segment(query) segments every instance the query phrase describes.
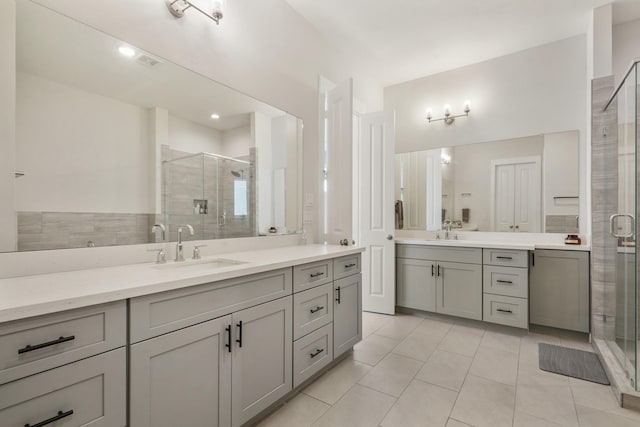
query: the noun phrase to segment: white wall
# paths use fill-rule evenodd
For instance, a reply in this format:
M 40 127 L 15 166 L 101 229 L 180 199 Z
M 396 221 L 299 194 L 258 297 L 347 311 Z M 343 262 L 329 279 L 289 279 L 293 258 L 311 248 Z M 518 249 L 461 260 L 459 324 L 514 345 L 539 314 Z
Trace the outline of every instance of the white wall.
M 25 172 L 25 176 L 15 182 L 15 208 L 19 211 L 89 212 L 146 213 L 154 212 L 154 194 L 149 192 L 151 177 L 151 145 L 149 139 L 149 115 L 146 109 L 87 92 L 28 74 L 17 73 L 16 167 Z
M 543 212 L 547 215 L 579 215 L 579 199 L 554 199 L 554 196 L 579 196 L 579 174 L 577 158 L 579 151 L 579 135 L 574 131 L 544 135 L 543 174 L 543 193 L 544 197 Z
M 613 26 L 613 73 L 615 77 L 615 84 L 618 85 L 628 70 L 631 63 L 634 59 L 640 59 L 640 19 Z
M 587 118 L 587 53 L 586 36 L 582 35 L 567 39 L 446 72 L 385 88 L 385 109 L 396 110 L 396 152 L 416 151 L 438 147 L 517 138 L 576 129 L 580 131 L 580 144 L 579 165 L 581 173 L 580 188 L 581 231 L 588 231 L 587 216 L 587 142 L 586 138 Z M 444 103 L 451 104 L 453 113 L 461 113 L 464 99 L 471 99 L 471 112 L 469 117 L 460 118 L 450 127 L 441 122 L 427 123 L 425 110 L 432 107 L 435 117 L 440 117 Z
M 193 153 L 205 152 L 218 154 L 222 152 L 223 142 L 222 133 L 215 129 L 204 126 L 194 122 L 177 117 L 173 115 L 169 114 L 168 129 L 168 141 L 171 149 Z
M 247 125 L 238 128 L 227 130 L 222 133 L 222 149 L 220 154 L 231 157 L 239 157 L 248 156 L 250 152 L 250 147 L 254 145 L 251 136 L 251 125 Z
M 251 131 L 253 144 L 256 148 L 256 190 L 258 197 L 258 232 L 265 233 L 267 229 L 274 225 L 273 218 L 272 188 L 273 184 L 272 165 L 272 128 L 271 119 L 265 115 L 258 112 L 251 113 Z
M 17 250 L 17 222 L 14 205 L 14 175 L 15 167 L 14 163 L 15 151 L 15 84 L 15 36 L 16 32 L 15 19 L 15 2 L 11 1 L 0 2 L 0 252 Z

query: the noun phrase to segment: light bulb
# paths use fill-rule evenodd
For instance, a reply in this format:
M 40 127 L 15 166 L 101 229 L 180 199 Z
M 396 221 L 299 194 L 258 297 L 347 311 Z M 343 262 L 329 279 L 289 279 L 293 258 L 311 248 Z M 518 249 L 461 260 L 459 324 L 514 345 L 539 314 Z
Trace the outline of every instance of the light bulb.
M 215 18 L 217 23 L 223 16 L 224 0 L 214 0 L 211 2 L 211 6 L 212 16 Z
M 443 110 L 444 108 L 444 114 L 445 116 L 449 116 L 450 115 L 450 111 L 451 109 L 449 104 L 445 104 Z
M 426 112 L 426 117 L 429 121 L 432 117 L 432 111 L 431 109 L 427 109 Z
M 470 111 L 470 100 L 465 100 L 464 103 L 464 111 L 465 113 L 469 113 Z
M 120 46 L 118 49 L 119 53 L 123 56 L 129 58 L 131 58 L 135 56 L 136 55 L 136 51 L 132 48 L 128 46 Z

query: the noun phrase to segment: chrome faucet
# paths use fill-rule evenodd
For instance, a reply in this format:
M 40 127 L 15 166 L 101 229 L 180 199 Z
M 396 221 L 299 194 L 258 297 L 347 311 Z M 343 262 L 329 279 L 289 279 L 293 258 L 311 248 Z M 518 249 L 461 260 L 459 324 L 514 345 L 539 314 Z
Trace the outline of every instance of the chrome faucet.
M 161 230 L 162 235 L 162 239 L 164 242 L 165 238 L 165 234 L 166 230 L 165 226 L 161 223 L 157 223 L 152 226 L 151 231 L 154 234 L 157 229 Z
M 452 229 L 452 223 L 449 221 L 445 221 L 444 225 L 445 235 L 445 240 L 449 240 L 450 238 L 450 233 Z
M 177 233 L 178 231 L 178 239 L 176 247 L 176 254 L 175 261 L 178 262 L 185 261 L 185 259 L 183 253 L 182 234 L 182 230 L 186 228 L 187 229 L 189 230 L 190 235 L 194 235 L 194 231 L 192 226 L 188 224 L 184 225 L 178 226 Z

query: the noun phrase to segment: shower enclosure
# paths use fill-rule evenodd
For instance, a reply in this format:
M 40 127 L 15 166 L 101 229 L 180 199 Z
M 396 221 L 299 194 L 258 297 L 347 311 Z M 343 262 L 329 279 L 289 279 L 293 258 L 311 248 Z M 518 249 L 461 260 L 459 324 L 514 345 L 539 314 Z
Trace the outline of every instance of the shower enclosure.
M 183 233 L 183 240 L 197 240 L 257 236 L 256 222 L 255 177 L 254 163 L 249 160 L 238 159 L 209 153 L 197 153 L 162 161 L 162 221 L 167 227 L 169 240 L 175 241 L 177 237 L 177 226 L 191 224 L 194 229 L 194 236 Z
M 617 176 L 617 197 L 613 193 L 606 203 L 614 205 L 608 213 L 609 219 L 605 236 L 605 263 L 616 276 L 609 281 L 613 286 L 606 287 L 604 293 L 604 303 L 607 308 L 604 331 L 604 339 L 619 363 L 633 389 L 638 391 L 638 342 L 639 334 L 638 311 L 639 300 L 638 291 L 638 261 L 636 244 L 638 208 L 638 62 L 635 62 L 620 85 L 616 89 L 604 108 L 604 114 L 609 113 L 612 117 L 611 123 L 613 128 L 605 127 L 602 131 L 605 137 L 617 139 L 617 162 L 610 163 L 610 168 L 617 167 L 617 171 L 612 171 L 611 177 Z

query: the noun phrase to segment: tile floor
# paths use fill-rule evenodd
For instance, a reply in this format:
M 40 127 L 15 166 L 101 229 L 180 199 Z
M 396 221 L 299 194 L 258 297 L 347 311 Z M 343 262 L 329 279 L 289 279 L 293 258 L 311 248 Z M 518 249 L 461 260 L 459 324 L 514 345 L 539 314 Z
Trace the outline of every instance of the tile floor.
M 553 330 L 533 330 L 528 333 L 481 323 L 437 316 L 400 315 L 392 316 L 363 313 L 363 341 L 356 346 L 353 353 L 260 423 L 258 427 L 433 427 L 504 426 L 535 427 L 539 426 L 640 427 L 640 413 L 619 408 L 610 387 L 545 372 L 538 369 L 538 342 L 547 342 L 591 351 L 584 337 Z

